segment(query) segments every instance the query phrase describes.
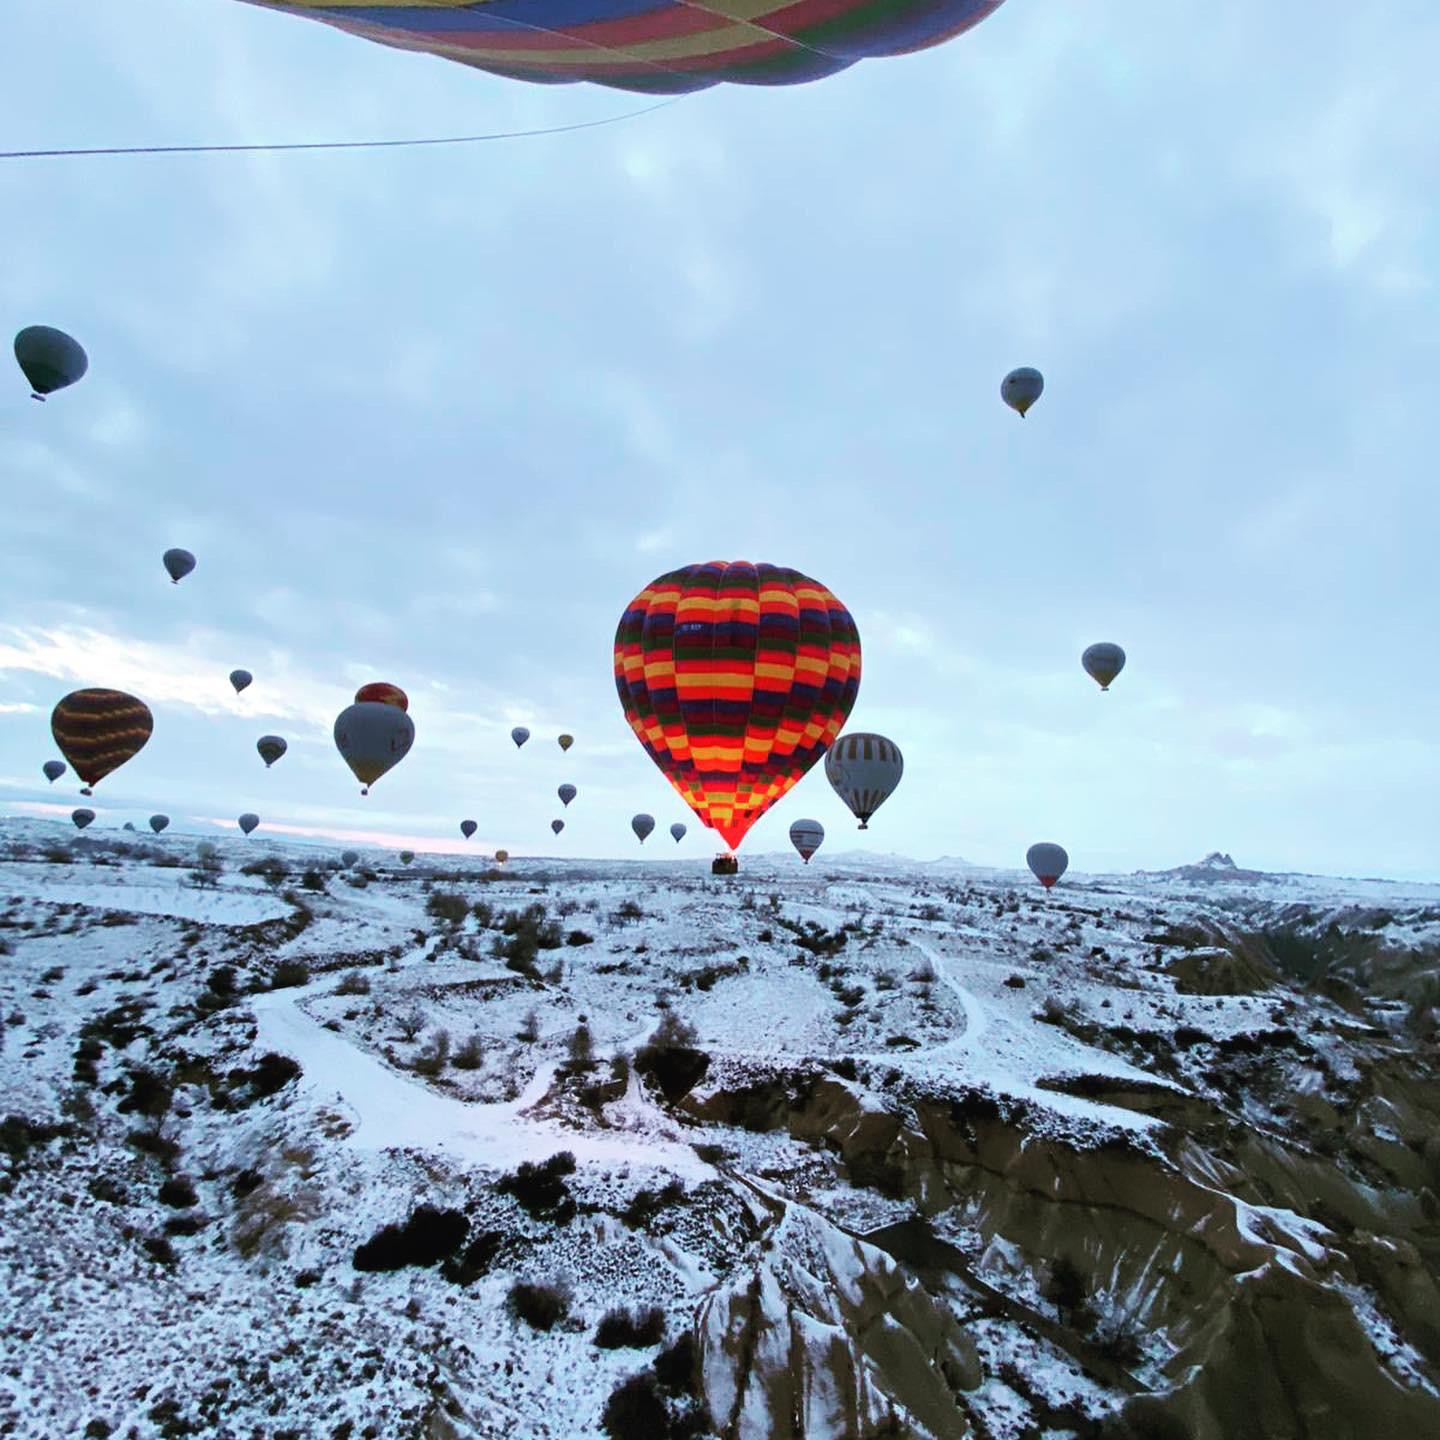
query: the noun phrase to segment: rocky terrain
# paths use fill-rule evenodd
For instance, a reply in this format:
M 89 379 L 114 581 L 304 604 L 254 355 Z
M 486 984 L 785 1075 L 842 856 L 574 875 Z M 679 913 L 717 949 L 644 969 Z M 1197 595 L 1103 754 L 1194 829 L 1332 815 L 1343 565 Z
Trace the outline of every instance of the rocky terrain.
M 1261 875 L 1218 853 L 1199 865 L 1131 877 L 1069 876 L 1055 891 L 960 862 L 758 857 L 727 879 L 687 863 L 397 860 L 375 851 L 346 871 L 321 848 L 227 841 L 207 860 L 189 839 L 72 834 L 42 822 L 0 822 L 0 1421 L 4 1436 L 422 1437 L 1023 1440 L 1349 1440 L 1440 1434 L 1440 975 L 1440 887 Z

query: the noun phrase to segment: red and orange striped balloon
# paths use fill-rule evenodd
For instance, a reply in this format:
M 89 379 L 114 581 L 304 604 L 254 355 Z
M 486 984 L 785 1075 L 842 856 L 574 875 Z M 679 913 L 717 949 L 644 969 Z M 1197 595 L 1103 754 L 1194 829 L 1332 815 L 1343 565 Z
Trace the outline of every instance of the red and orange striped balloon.
M 149 740 L 153 731 L 153 717 L 148 707 L 134 696 L 110 689 L 82 689 L 65 696 L 54 708 L 51 721 L 53 737 L 62 754 L 88 789 L 139 752 Z
M 840 731 L 858 695 L 862 652 L 851 614 L 827 588 L 793 569 L 739 561 L 691 565 L 662 575 L 643 590 L 626 609 L 617 630 L 614 651 L 615 681 L 628 722 L 653 760 L 706 826 L 716 829 L 731 849 L 738 847 L 750 827 L 817 762 Z

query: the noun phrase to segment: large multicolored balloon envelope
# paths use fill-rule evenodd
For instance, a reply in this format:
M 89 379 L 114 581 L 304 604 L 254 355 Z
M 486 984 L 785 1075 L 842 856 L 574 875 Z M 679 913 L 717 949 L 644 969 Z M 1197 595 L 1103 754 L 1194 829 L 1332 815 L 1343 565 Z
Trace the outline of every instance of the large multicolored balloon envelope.
M 51 730 L 57 746 L 85 786 L 81 793 L 88 795 L 95 784 L 139 753 L 153 734 L 153 717 L 147 705 L 132 695 L 114 690 L 96 688 L 78 690 L 64 697 L 52 711 Z
M 402 711 L 408 712 L 408 696 L 400 687 L 388 682 L 372 682 L 360 687 L 355 694 L 354 699 L 355 703 L 378 703 L 397 707 Z
M 835 791 L 861 822 L 859 828 L 868 830 L 868 821 L 895 789 L 903 775 L 903 757 L 897 745 L 886 737 L 862 732 L 843 734 L 826 756 L 825 773 Z
M 96 816 L 93 810 L 81 807 L 72 811 L 71 819 L 77 829 L 84 830 L 95 820 Z
M 807 773 L 837 736 L 859 693 L 861 645 L 850 613 L 826 587 L 792 569 L 740 561 L 691 565 L 659 576 L 632 601 L 621 618 L 614 644 L 614 675 L 625 716 L 645 750 L 705 825 L 716 830 L 732 850 L 740 845 L 751 826 Z
M 1052 888 L 1068 869 L 1069 859 L 1067 852 L 1058 844 L 1043 842 L 1029 846 L 1026 858 L 1030 869 L 1045 889 Z
M 1119 645 L 1109 642 L 1099 642 L 1086 648 L 1082 655 L 1082 667 L 1100 685 L 1102 692 L 1107 691 L 1126 664 L 1126 654 Z
M 338 750 L 362 785 L 362 795 L 369 795 L 369 788 L 408 754 L 415 737 L 415 728 L 407 713 L 396 705 L 376 702 L 359 702 L 342 711 L 335 721 L 334 738 Z
M 196 557 L 190 552 L 182 548 L 172 548 L 163 553 L 162 562 L 173 583 L 177 584 L 196 568 Z
M 460 829 L 464 838 L 468 840 L 478 831 L 478 823 L 472 819 L 466 819 L 460 822 Z
M 495 0 L 484 4 L 459 0 L 392 0 L 385 4 L 351 0 L 249 0 L 264 7 L 306 16 L 384 45 L 436 55 L 508 78 L 544 83 L 586 81 L 639 93 L 681 94 L 726 82 L 770 86 L 804 83 L 837 73 L 863 59 L 897 55 L 936 46 L 965 32 L 998 9 L 1003 0 L 753 0 L 701 5 L 685 0 Z
M 793 822 L 788 833 L 792 844 L 806 865 L 825 839 L 825 831 L 820 822 L 812 819 L 801 819 Z
M 44 763 L 42 771 L 48 781 L 52 784 L 65 773 L 66 766 L 63 762 L 56 760 L 51 760 Z
M 25 327 L 14 338 L 14 356 L 32 390 L 32 399 L 43 402 L 48 395 L 73 384 L 83 377 L 88 368 L 88 356 L 80 343 L 64 332 L 49 326 L 37 325 Z
M 148 823 L 153 832 L 158 835 L 164 831 L 170 825 L 170 817 L 163 814 L 157 814 L 151 816 Z

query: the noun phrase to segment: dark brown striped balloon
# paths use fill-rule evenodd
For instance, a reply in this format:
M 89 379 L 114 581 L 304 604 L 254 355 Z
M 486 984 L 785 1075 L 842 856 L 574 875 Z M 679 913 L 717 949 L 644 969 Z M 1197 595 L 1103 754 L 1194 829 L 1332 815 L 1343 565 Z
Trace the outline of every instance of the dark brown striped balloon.
M 58 747 L 77 775 L 90 787 L 136 755 L 150 739 L 153 729 L 153 714 L 143 702 L 127 693 L 106 689 L 84 689 L 70 693 L 59 702 L 52 713 L 52 733 Z

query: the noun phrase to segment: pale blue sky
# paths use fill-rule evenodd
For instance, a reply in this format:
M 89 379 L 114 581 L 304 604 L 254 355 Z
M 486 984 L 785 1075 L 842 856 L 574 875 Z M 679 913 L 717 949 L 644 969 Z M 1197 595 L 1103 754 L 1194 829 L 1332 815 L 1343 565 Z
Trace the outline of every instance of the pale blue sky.
M 1437 878 L 1436 482 L 1440 153 L 1440 5 L 1420 0 L 1361 7 L 1319 0 L 1014 0 L 954 44 L 792 89 L 721 88 L 612 128 L 459 150 L 0 162 L 0 329 L 55 323 L 87 344 L 91 376 L 41 408 L 14 373 L 0 392 L 0 468 L 9 502 L 0 579 L 0 808 L 75 801 L 73 781 L 45 787 L 49 707 L 78 683 L 132 687 L 157 711 L 155 740 L 96 793 L 103 824 L 168 810 L 182 827 L 255 809 L 270 823 L 457 843 L 461 816 L 516 852 L 632 854 L 631 812 L 692 823 L 682 855 L 715 849 L 628 734 L 610 680 L 610 643 L 621 608 L 653 575 L 681 562 L 741 557 L 797 566 L 832 587 L 857 617 L 866 666 L 853 726 L 891 734 L 907 755 L 906 781 L 862 837 L 817 770 L 752 832 L 746 849 L 775 849 L 801 814 L 826 824 L 829 844 L 1018 865 L 1033 839 L 1061 840 L 1078 869 L 1161 868 L 1222 847 L 1250 866 Z M 8 0 L 0 49 L 0 147 L 363 138 L 528 128 L 616 114 L 646 102 L 618 93 L 507 82 L 225 0 Z M 333 716 L 369 677 L 405 685 L 419 733 L 413 754 L 364 801 L 329 741 Z M 1045 370 L 1046 396 L 1023 424 L 998 401 L 1000 376 L 1019 363 Z M 1131 665 L 1105 696 L 1078 669 L 1080 649 L 1097 638 L 1122 642 Z M 194 549 L 200 568 L 173 589 L 158 564 L 170 544 Z M 287 735 L 291 754 L 267 774 L 252 744 L 267 729 Z M 548 833 L 563 780 L 581 787 L 559 846 Z M 224 676 L 238 664 L 258 681 L 237 703 Z M 536 732 L 518 755 L 507 738 L 516 722 Z

